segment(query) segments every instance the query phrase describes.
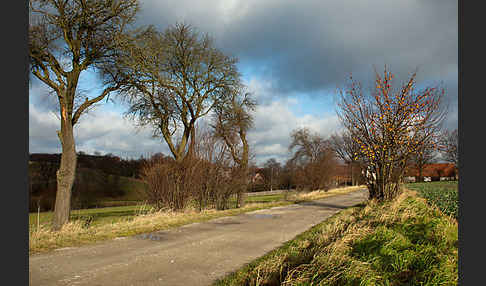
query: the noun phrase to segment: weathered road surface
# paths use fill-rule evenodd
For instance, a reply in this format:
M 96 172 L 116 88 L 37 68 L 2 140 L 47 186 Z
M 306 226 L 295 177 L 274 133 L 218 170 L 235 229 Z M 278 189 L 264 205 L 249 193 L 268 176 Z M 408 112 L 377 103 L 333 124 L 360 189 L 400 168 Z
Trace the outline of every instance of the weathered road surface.
M 29 275 L 30 285 L 181 285 L 209 285 L 215 280 L 257 258 L 341 210 L 364 201 L 367 197 L 367 191 L 361 190 L 355 192 L 301 204 L 256 211 L 236 216 L 214 219 L 208 222 L 192 224 L 177 228 L 121 239 L 117 239 L 94 245 L 57 250 L 47 254 L 29 256 Z

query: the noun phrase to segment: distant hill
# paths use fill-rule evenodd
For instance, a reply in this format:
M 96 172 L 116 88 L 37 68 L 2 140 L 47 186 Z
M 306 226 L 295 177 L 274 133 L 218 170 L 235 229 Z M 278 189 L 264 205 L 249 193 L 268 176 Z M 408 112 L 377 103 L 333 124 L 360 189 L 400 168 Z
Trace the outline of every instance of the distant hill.
M 121 176 L 139 178 L 139 171 L 141 167 L 146 161 L 145 159 L 122 159 L 119 157 L 111 155 L 105 155 L 103 156 L 99 155 L 77 154 L 77 168 L 83 168 L 98 169 L 107 174 L 111 174 Z M 29 154 L 29 162 L 33 162 L 50 163 L 59 166 L 61 158 L 61 154 L 35 153 Z
M 74 183 L 71 204 L 73 209 L 96 207 L 104 206 L 105 203 L 112 205 L 119 205 L 134 204 L 138 201 L 146 200 L 145 191 L 146 186 L 141 180 L 136 178 L 138 174 L 138 169 L 142 162 L 133 163 L 128 160 L 122 160 L 116 157 L 85 155 L 79 155 L 76 178 Z M 29 195 L 30 200 L 29 207 L 30 211 L 37 211 L 38 207 L 43 211 L 53 210 L 57 185 L 56 176 L 56 172 L 59 167 L 60 159 L 60 154 L 31 154 L 29 164 Z

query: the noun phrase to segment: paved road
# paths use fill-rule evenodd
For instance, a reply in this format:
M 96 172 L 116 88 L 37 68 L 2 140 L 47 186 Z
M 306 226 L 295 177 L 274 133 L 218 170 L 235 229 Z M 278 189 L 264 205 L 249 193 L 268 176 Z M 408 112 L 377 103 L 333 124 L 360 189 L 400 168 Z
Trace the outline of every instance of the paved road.
M 29 256 L 29 277 L 30 285 L 209 285 L 215 280 L 257 258 L 341 210 L 364 201 L 368 197 L 365 189 L 351 193 L 332 197 L 321 200 L 257 211 L 236 216 L 220 218 L 202 223 L 196 223 L 169 230 L 119 239 L 88 246 L 56 250 L 46 254 Z

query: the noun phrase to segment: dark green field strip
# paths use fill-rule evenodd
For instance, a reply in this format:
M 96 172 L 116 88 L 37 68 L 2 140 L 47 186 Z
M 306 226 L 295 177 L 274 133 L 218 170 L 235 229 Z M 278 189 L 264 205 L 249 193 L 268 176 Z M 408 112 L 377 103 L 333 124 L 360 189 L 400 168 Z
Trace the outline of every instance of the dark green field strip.
M 444 213 L 458 219 L 458 181 L 444 181 L 442 182 L 435 182 L 413 183 L 407 184 L 406 187 L 410 189 L 418 192 L 420 196 L 424 197 L 428 203 L 437 207 Z

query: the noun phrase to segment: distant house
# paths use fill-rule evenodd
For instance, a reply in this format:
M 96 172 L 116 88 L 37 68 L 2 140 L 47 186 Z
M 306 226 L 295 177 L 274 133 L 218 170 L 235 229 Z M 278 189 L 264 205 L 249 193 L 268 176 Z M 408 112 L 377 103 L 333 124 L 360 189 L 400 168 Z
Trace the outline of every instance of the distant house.
M 435 181 L 454 180 L 458 180 L 457 172 L 456 168 L 454 164 L 446 163 L 438 163 L 434 164 L 429 164 L 425 165 L 422 171 L 422 176 L 424 179 L 424 181 Z M 418 181 L 419 173 L 418 169 L 414 167 L 408 167 L 406 171 L 405 178 L 404 177 L 405 182 L 414 182 Z
M 343 185 L 351 185 L 352 181 L 351 174 L 351 170 L 349 166 L 347 165 L 337 165 L 334 170 L 334 173 L 333 180 L 336 186 Z
M 264 178 L 263 177 L 260 173 L 256 173 L 253 177 L 252 179 L 252 183 L 257 184 L 262 183 L 264 182 Z
M 264 169 L 260 168 L 255 168 L 250 171 L 250 183 L 248 191 L 253 192 L 266 191 L 267 189 L 265 182 L 265 178 L 263 173 Z

